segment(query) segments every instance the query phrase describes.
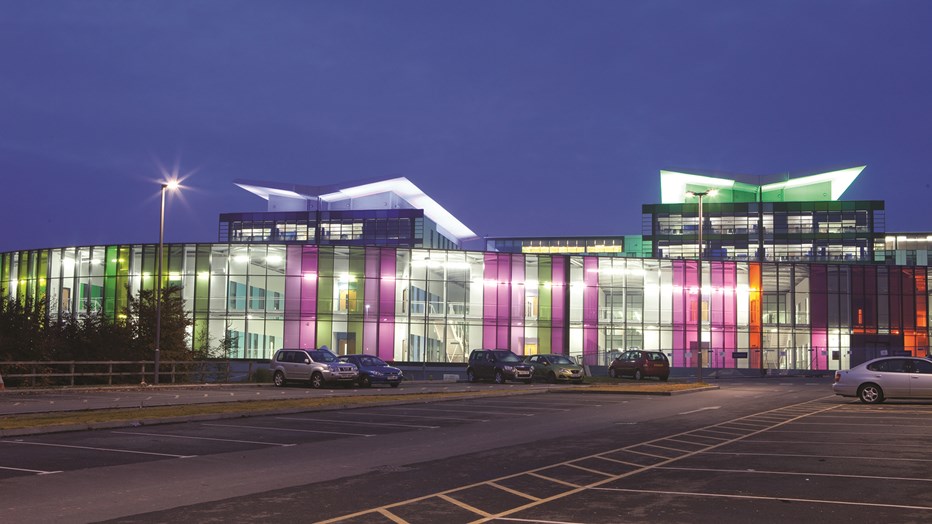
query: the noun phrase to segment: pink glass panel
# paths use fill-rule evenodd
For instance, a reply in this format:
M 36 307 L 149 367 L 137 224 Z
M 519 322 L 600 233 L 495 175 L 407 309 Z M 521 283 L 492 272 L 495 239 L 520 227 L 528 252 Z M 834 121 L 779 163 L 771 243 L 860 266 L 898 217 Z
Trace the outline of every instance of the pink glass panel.
M 552 257 L 551 292 L 551 308 L 552 312 L 551 321 L 552 326 L 551 333 L 551 341 L 553 354 L 568 354 L 568 348 L 564 345 L 566 324 L 565 326 L 565 320 L 566 278 L 566 271 L 567 257 L 556 255 Z
M 583 276 L 585 286 L 583 290 L 583 358 L 585 362 L 594 364 L 598 349 L 598 322 L 599 288 L 598 257 L 583 257 Z
M 377 355 L 384 360 L 394 360 L 394 336 L 395 324 L 394 320 L 395 310 L 396 278 L 396 269 L 397 263 L 396 248 L 382 248 L 380 252 L 380 258 L 378 310 L 378 346 Z
M 511 325 L 511 338 L 509 348 L 518 355 L 524 355 L 524 343 L 525 301 L 526 289 L 524 284 L 525 280 L 525 255 L 511 255 L 511 308 L 509 321 Z
M 301 315 L 299 348 L 314 348 L 316 343 L 316 318 L 317 298 L 318 250 L 317 246 L 302 246 L 302 258 L 301 269 L 302 273 L 301 286 Z
M 496 316 L 498 293 L 497 295 L 498 277 L 498 260 L 496 254 L 492 253 L 484 253 L 483 280 L 483 347 L 487 349 L 492 349 L 496 348 Z

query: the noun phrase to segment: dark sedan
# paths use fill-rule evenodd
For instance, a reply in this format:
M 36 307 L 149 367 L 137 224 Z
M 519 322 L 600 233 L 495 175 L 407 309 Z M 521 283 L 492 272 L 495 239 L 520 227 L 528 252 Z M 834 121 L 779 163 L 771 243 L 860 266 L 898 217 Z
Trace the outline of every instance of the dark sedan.
M 356 380 L 360 387 L 369 387 L 374 384 L 387 384 L 393 387 L 398 387 L 404 379 L 402 371 L 398 368 L 389 365 L 384 361 L 376 356 L 360 354 L 346 355 L 339 357 L 341 361 L 355 364 L 359 371 L 359 378 Z

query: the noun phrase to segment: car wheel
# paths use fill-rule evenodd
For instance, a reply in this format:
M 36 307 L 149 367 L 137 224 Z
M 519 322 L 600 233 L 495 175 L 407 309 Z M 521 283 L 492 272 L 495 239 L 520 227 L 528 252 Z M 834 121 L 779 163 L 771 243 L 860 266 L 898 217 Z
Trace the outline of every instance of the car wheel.
M 494 376 L 494 382 L 497 384 L 503 384 L 507 381 L 506 380 L 502 371 L 498 370 L 496 370 Z
M 658 378 L 661 379 L 659 380 L 665 382 L 668 381 L 668 376 L 662 376 Z
M 610 368 L 609 371 L 609 376 L 612 378 L 618 378 L 618 375 L 617 370 L 613 369 L 615 368 Z
M 636 369 L 634 373 L 634 380 L 641 380 L 643 377 L 642 371 L 640 369 Z
M 276 387 L 281 387 L 285 385 L 286 381 L 284 375 L 282 371 L 276 371 L 273 377 L 273 382 Z
M 861 386 L 858 391 L 858 397 L 862 403 L 872 404 L 883 402 L 884 398 L 882 388 L 876 384 L 870 383 Z
M 554 372 L 550 372 L 548 375 L 548 382 L 552 384 L 557 382 L 556 376 Z
M 360 387 L 367 388 L 371 387 L 372 383 L 370 377 L 367 375 L 363 375 L 363 376 L 359 378 L 359 383 Z
M 319 389 L 323 386 L 324 382 L 322 374 L 318 372 L 314 372 L 310 379 L 310 387 L 314 389 Z
M 477 380 L 476 376 L 473 370 L 471 369 L 467 369 L 466 374 L 466 378 L 467 382 L 472 383 L 476 382 Z
M 400 386 L 400 383 L 396 383 L 392 383 L 389 385 L 393 388 L 396 388 Z

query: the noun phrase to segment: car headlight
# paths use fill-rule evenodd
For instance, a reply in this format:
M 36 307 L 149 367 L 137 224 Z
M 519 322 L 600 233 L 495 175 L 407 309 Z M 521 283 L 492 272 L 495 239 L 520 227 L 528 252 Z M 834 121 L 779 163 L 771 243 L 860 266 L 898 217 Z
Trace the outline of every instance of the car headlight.
M 372 371 L 371 370 L 370 375 L 374 376 L 379 377 L 383 376 L 383 373 L 378 371 Z
M 514 371 L 514 368 L 515 367 L 506 365 L 507 366 L 503 366 L 503 368 L 505 371 L 512 372 Z

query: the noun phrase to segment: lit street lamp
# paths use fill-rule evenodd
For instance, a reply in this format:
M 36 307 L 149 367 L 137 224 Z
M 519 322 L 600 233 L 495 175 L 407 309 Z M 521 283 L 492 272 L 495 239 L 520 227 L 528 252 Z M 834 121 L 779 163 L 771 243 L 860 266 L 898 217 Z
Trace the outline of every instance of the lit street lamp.
M 698 198 L 698 261 L 698 321 L 697 319 L 698 331 L 697 366 L 697 381 L 702 382 L 702 376 L 703 322 L 702 316 L 703 294 L 703 284 L 702 280 L 703 270 L 702 263 L 703 241 L 703 197 L 708 196 L 713 196 L 717 194 L 717 190 L 713 189 L 700 192 L 694 191 L 687 191 L 686 196 Z
M 159 382 L 160 358 L 161 322 L 161 292 L 163 253 L 164 230 L 165 202 L 166 190 L 175 191 L 181 186 L 177 180 L 171 180 L 161 184 L 160 197 L 161 195 L 159 238 L 157 257 L 156 283 L 155 287 L 156 309 L 155 341 L 154 364 L 154 377 L 153 384 L 158 386 Z

